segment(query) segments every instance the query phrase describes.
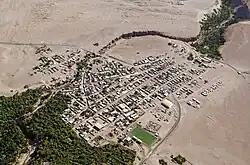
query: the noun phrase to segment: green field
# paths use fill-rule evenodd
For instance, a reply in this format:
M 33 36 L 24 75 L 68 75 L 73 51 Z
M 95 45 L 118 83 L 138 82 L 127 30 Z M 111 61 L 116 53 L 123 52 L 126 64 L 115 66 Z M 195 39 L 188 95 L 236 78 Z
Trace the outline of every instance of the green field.
M 142 126 L 138 125 L 137 124 L 136 128 L 133 129 L 131 133 L 132 135 L 141 140 L 141 141 L 149 146 L 155 141 L 156 137 L 147 131 L 140 127 Z

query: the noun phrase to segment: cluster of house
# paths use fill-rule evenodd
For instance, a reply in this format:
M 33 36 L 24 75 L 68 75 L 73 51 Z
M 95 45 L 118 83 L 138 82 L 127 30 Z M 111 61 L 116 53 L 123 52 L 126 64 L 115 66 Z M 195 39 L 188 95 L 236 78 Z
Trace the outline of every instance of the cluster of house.
M 72 98 L 72 100 L 68 107 L 62 115 L 63 120 L 67 123 L 72 125 L 78 134 L 78 135 L 91 142 L 98 137 L 103 137 L 103 133 L 107 131 L 114 136 L 118 136 L 125 131 L 151 108 L 155 107 L 157 100 L 165 107 L 156 112 L 153 116 L 157 122 L 168 122 L 170 116 L 172 116 L 172 112 L 166 110 L 172 107 L 173 103 L 165 99 L 167 94 L 177 92 L 191 94 L 192 92 L 186 88 L 182 88 L 184 84 L 190 83 L 194 77 L 199 75 L 204 72 L 204 69 L 194 69 L 188 64 L 184 62 L 177 64 L 175 58 L 171 58 L 166 54 L 156 56 L 150 56 L 142 60 L 135 62 L 132 66 L 125 64 L 120 61 L 113 58 L 94 56 L 91 60 L 91 69 L 86 69 L 81 71 L 80 77 L 73 82 L 64 87 L 62 91 L 64 93 Z M 155 122 L 151 122 L 144 126 L 151 132 L 157 133 L 160 128 L 160 124 Z M 78 54 L 81 52 L 75 52 L 73 53 L 67 52 L 70 56 L 70 58 L 74 58 L 73 54 Z M 115 129 L 109 130 L 110 127 L 115 127 Z M 177 90 L 182 89 L 181 92 Z M 181 52 L 185 51 L 184 48 Z
M 223 85 L 222 81 L 220 79 L 219 81 L 213 84 L 213 86 L 212 84 L 210 88 L 208 88 L 201 92 L 201 95 L 206 97 L 207 95 L 208 97 L 208 94 L 216 90 Z
M 193 107 L 194 108 L 200 108 L 201 104 L 201 102 L 195 98 L 192 98 L 192 100 L 189 100 L 187 103 L 188 105 Z
M 51 77 L 51 82 L 55 82 L 64 81 L 68 79 L 74 75 L 76 71 L 76 63 L 80 61 L 80 60 L 86 53 L 85 51 L 77 49 L 78 50 L 70 50 L 68 49 L 64 52 L 58 53 L 51 51 L 53 50 L 45 45 L 41 47 L 38 47 L 35 52 L 35 53 L 38 57 L 39 64 L 32 68 L 33 71 L 29 73 L 30 77 L 38 73 L 42 73 L 44 75 L 50 75 Z
M 62 115 L 63 120 L 68 123 L 74 125 L 75 129 L 78 131 L 80 136 L 84 137 L 88 140 L 93 139 L 97 132 L 111 123 L 121 130 L 126 129 L 131 123 L 135 122 L 138 118 L 144 114 L 142 109 L 145 98 L 155 91 L 160 85 L 156 82 L 151 81 L 150 79 L 154 80 L 159 72 L 174 64 L 173 62 L 166 61 L 166 63 L 162 63 L 158 65 L 154 64 L 156 68 L 152 68 L 142 72 L 132 66 L 125 66 L 118 62 L 114 61 L 99 61 L 96 65 L 92 67 L 94 69 L 84 71 L 82 75 L 82 79 L 75 81 L 63 89 L 63 92 L 72 98 L 72 102 L 67 110 Z M 94 122 L 98 118 L 99 122 Z M 160 61 L 165 59 L 159 59 Z M 150 102 L 147 99 L 146 102 Z
M 178 99 L 184 99 L 188 97 L 190 95 L 194 93 L 193 89 L 191 89 L 195 86 L 199 88 L 200 88 L 200 85 L 197 80 L 193 80 L 188 82 L 188 86 L 184 86 L 182 87 L 175 93 Z M 206 69 L 202 68 L 198 68 L 196 69 L 192 68 L 188 70 L 188 73 L 190 73 L 190 77 L 192 80 L 191 76 L 200 76 L 199 78 L 201 81 L 202 77 L 200 75 L 206 71 Z

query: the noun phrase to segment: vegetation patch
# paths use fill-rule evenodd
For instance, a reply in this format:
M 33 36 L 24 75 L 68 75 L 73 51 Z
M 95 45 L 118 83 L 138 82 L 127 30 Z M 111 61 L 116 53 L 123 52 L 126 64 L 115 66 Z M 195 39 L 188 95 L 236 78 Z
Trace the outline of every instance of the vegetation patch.
M 160 165 L 167 165 L 168 164 L 164 159 L 160 159 L 159 162 Z
M 186 159 L 186 158 L 180 155 L 178 155 L 174 157 L 173 156 L 172 154 L 171 156 L 171 161 L 180 165 L 184 164 L 187 160 Z
M 17 122 L 25 113 L 29 112 L 32 107 L 38 100 L 42 93 L 42 89 L 39 89 L 35 90 L 27 90 L 27 91 L 20 94 L 15 94 L 15 95 L 11 97 L 7 97 L 1 96 L 0 99 L 0 164 L 1 164 L 5 165 L 15 161 L 17 156 L 21 153 L 26 151 L 27 149 L 27 145 L 28 141 L 22 131 Z
M 149 146 L 151 146 L 154 142 L 156 138 L 156 137 L 144 129 L 140 127 L 142 126 L 138 125 L 137 124 L 136 128 L 133 129 L 131 133 L 132 135 L 133 136 L 140 140 L 144 143 L 148 145 Z
M 225 43 L 224 34 L 226 28 L 230 25 L 237 22 L 236 15 L 232 8 L 230 4 L 230 0 L 222 0 L 222 4 L 218 10 L 214 9 L 212 13 L 208 14 L 206 14 L 200 23 L 201 24 L 200 31 L 199 36 L 198 34 L 198 39 L 193 43 L 192 44 L 200 53 L 209 55 L 208 56 L 208 57 L 216 59 L 222 59 L 221 55 L 219 51 L 219 47 Z

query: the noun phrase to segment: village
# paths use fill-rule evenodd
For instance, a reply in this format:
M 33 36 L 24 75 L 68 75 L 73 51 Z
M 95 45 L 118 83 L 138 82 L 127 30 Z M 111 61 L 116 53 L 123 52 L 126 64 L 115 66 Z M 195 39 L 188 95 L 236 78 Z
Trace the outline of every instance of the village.
M 2 146 L 0 150 L 0 164 L 64 164 L 147 165 L 223 165 L 227 164 L 240 165 L 248 165 L 250 161 L 249 128 L 250 57 L 248 53 L 250 31 L 249 12 L 250 0 L 176 0 L 134 1 L 125 0 L 119 1 L 84 1 L 74 0 L 68 1 L 52 0 L 42 1 L 6 0 L 1 2 L 1 18 L 0 91 L 1 97 L 0 102 L 0 139 Z
M 66 95 L 70 97 L 69 108 L 65 110 L 61 117 L 67 124 L 71 125 L 80 138 L 84 139 L 93 146 L 100 146 L 111 143 L 120 143 L 125 146 L 137 151 L 137 155 L 138 161 L 159 145 L 177 125 L 180 120 L 181 107 L 179 101 L 185 100 L 187 106 L 194 109 L 200 109 L 202 102 L 193 96 L 204 85 L 209 84 L 209 79 L 205 79 L 204 75 L 218 64 L 205 57 L 195 56 L 194 51 L 184 45 L 178 45 L 170 41 L 167 46 L 168 50 L 165 54 L 161 54 L 156 56 L 150 56 L 132 63 L 128 63 L 107 54 L 99 55 L 79 49 L 75 50 L 68 49 L 61 54 L 51 54 L 52 50 L 45 46 L 37 49 L 36 54 L 40 54 L 39 58 L 40 64 L 33 68 L 33 74 L 37 74 L 52 75 L 51 84 L 51 88 L 65 84 L 61 91 Z M 199 95 L 205 97 L 211 92 L 221 86 L 223 82 L 219 81 L 204 91 L 199 91 Z M 86 68 L 79 70 L 80 65 Z

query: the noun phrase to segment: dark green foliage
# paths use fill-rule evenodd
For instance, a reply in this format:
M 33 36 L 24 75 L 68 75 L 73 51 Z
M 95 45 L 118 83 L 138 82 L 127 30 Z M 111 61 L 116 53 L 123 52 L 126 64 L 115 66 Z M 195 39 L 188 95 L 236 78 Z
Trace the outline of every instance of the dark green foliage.
M 161 165 L 167 165 L 167 162 L 165 160 L 161 159 L 160 158 L 159 163 Z
M 91 69 L 91 68 L 88 63 L 89 59 L 90 58 L 86 57 L 85 58 L 81 60 L 81 61 L 76 63 L 77 67 L 77 73 L 74 75 L 75 79 L 75 80 L 79 80 L 81 78 L 82 72 L 83 70 L 87 70 Z
M 185 157 L 183 157 L 180 155 L 177 156 L 172 158 L 171 161 L 172 161 L 180 165 L 181 165 L 187 161 Z
M 37 145 L 37 151 L 32 155 L 31 164 L 35 164 L 39 165 L 43 162 L 49 162 L 54 165 L 72 165 L 76 164 L 83 165 L 91 165 L 93 164 L 98 165 L 104 163 L 112 165 L 128 165 L 133 164 L 135 157 L 135 153 L 132 151 L 124 148 L 119 145 L 108 145 L 101 148 L 91 147 L 85 140 L 78 138 L 70 126 L 66 125 L 62 120 L 60 116 L 63 110 L 67 108 L 67 102 L 69 98 L 61 94 L 57 94 L 43 107 L 34 115 L 32 119 L 23 122 L 27 129 L 28 135 Z
M 27 145 L 27 141 L 16 121 L 27 112 L 29 111 L 31 106 L 36 103 L 42 92 L 40 88 L 36 90 L 28 90 L 25 92 L 19 95 L 17 94 L 12 97 L 7 97 L 1 96 L 0 99 L 0 164 L 11 164 L 11 162 L 15 161 L 16 156 L 20 153 L 25 150 Z
M 194 56 L 191 52 L 187 58 L 187 60 L 192 61 L 194 60 Z
M 225 29 L 230 25 L 237 22 L 234 11 L 233 10 L 230 5 L 230 1 L 228 0 L 222 0 L 222 3 L 221 8 L 217 10 L 215 8 L 211 14 L 205 14 L 205 16 L 200 23 L 201 25 L 201 29 L 199 35 L 199 36 L 196 42 L 192 44 L 200 53 L 207 54 L 209 58 L 220 59 L 221 55 L 219 51 L 219 47 L 225 43 L 224 34 Z

